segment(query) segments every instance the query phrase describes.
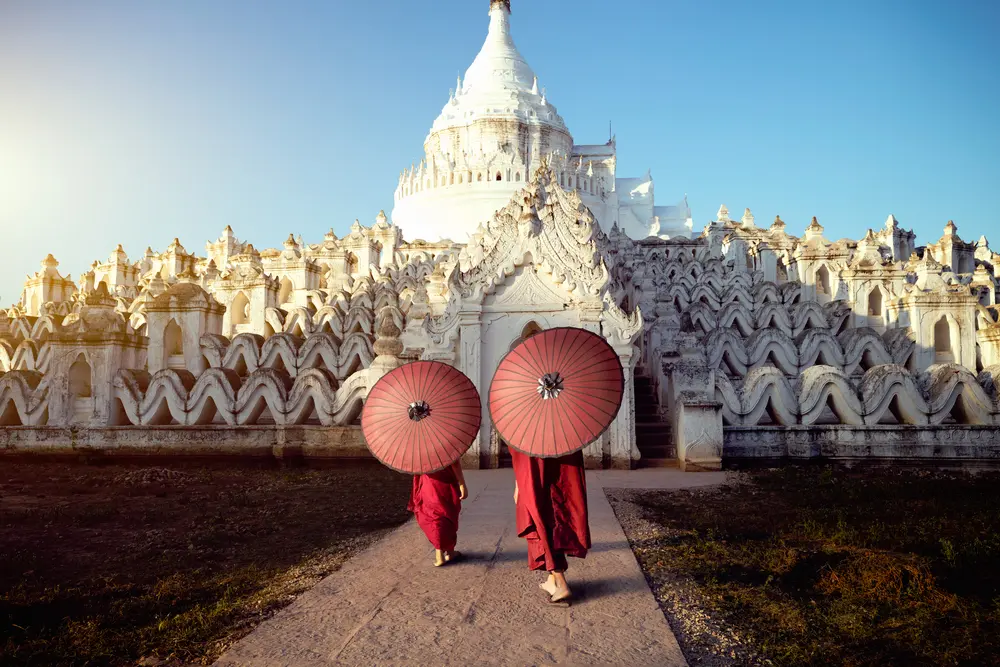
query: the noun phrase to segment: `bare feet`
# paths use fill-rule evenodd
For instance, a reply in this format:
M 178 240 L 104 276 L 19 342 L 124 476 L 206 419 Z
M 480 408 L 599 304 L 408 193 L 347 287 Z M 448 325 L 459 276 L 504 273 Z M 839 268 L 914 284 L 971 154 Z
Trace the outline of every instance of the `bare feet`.
M 572 598 L 572 594 L 568 586 L 566 586 L 561 588 L 557 588 L 555 592 L 550 596 L 550 602 L 556 603 L 557 602 L 567 601 Z
M 550 602 L 559 602 L 568 600 L 573 596 L 562 573 L 550 573 L 548 579 L 538 586 L 550 596 Z
M 447 559 L 444 552 L 440 550 L 435 550 L 435 557 L 434 566 L 437 567 L 443 566 L 447 561 Z

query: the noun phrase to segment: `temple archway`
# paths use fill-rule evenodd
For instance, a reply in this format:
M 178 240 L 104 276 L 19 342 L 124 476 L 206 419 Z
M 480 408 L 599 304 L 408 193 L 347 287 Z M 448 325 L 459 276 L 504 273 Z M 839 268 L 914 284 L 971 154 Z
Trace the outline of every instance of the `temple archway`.
M 497 452 L 497 468 L 508 468 L 512 467 L 512 461 L 509 448 L 507 444 L 496 430 L 492 430 L 493 449 Z M 519 336 L 512 341 L 508 349 L 508 353 L 516 348 L 520 343 L 541 332 L 545 329 L 535 321 L 531 319 L 522 329 Z
M 92 418 L 94 403 L 92 391 L 92 369 L 84 354 L 80 353 L 70 367 L 68 374 L 68 389 L 71 414 L 70 422 L 74 424 L 88 424 Z
M 68 376 L 69 382 L 69 392 L 74 399 L 81 398 L 92 398 L 92 370 L 84 355 L 81 352 L 70 367 Z
M 241 291 L 237 294 L 232 303 L 231 310 L 231 320 L 233 325 L 237 326 L 249 323 L 250 319 L 250 303 L 248 298 L 245 293 Z
M 868 315 L 874 317 L 882 317 L 883 311 L 883 297 L 881 289 L 877 286 L 870 291 L 868 298 Z
M 278 305 L 280 306 L 288 303 L 295 288 L 293 282 L 286 276 L 281 279 L 279 290 Z
M 166 326 L 164 330 L 163 339 L 164 368 L 185 369 L 186 365 L 184 355 L 183 336 L 183 332 L 181 328 L 175 320 L 171 319 Z
M 953 363 L 957 360 L 954 352 L 953 339 L 957 337 L 958 331 L 952 331 L 952 327 L 946 315 L 942 315 L 939 320 L 935 323 L 933 333 L 934 337 L 935 363 Z
M 815 275 L 815 282 L 817 295 L 832 296 L 831 285 L 831 278 L 830 273 L 826 265 L 822 265 L 817 271 Z

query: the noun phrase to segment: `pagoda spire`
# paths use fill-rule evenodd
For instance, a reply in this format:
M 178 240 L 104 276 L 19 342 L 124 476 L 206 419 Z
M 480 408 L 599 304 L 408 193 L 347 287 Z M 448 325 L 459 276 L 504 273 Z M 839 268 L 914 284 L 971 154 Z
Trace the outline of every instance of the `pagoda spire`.
M 490 0 L 490 9 L 491 13 L 494 9 L 505 9 L 509 14 L 511 11 L 511 4 L 510 0 Z

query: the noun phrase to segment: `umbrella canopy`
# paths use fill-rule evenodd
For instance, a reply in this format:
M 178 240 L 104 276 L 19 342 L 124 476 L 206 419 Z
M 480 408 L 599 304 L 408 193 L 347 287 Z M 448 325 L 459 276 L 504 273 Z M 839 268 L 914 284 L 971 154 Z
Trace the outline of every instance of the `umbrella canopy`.
M 492 381 L 489 394 L 489 407 L 494 426 L 508 445 L 530 456 L 546 458 L 564 456 L 578 451 L 598 438 L 612 423 L 620 408 L 624 390 L 624 374 L 618 355 L 603 338 L 586 330 L 574 328 L 553 328 L 532 336 L 513 348 L 501 362 Z
M 418 361 L 403 365 L 381 378 L 369 392 L 361 418 L 362 431 L 369 449 L 383 464 L 397 471 L 413 474 L 424 474 L 438 471 L 452 465 L 468 450 L 480 430 L 482 412 L 480 396 L 470 379 L 456 369 L 444 363 L 431 361 Z

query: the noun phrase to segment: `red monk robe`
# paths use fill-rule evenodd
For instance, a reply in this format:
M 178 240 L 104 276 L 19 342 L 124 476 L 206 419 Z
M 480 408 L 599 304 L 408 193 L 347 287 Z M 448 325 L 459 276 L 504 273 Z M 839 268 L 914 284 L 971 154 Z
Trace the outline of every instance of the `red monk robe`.
M 414 476 L 410 500 L 407 509 L 415 514 L 416 520 L 435 549 L 445 552 L 451 552 L 455 550 L 461 504 L 460 479 L 453 465 L 443 470 L 433 473 Z
M 519 536 L 527 539 L 529 569 L 562 572 L 567 569 L 566 555 L 584 559 L 592 544 L 589 528 L 583 451 L 560 458 L 550 459 L 530 457 L 511 448 L 510 452 L 517 484 L 516 524 Z

